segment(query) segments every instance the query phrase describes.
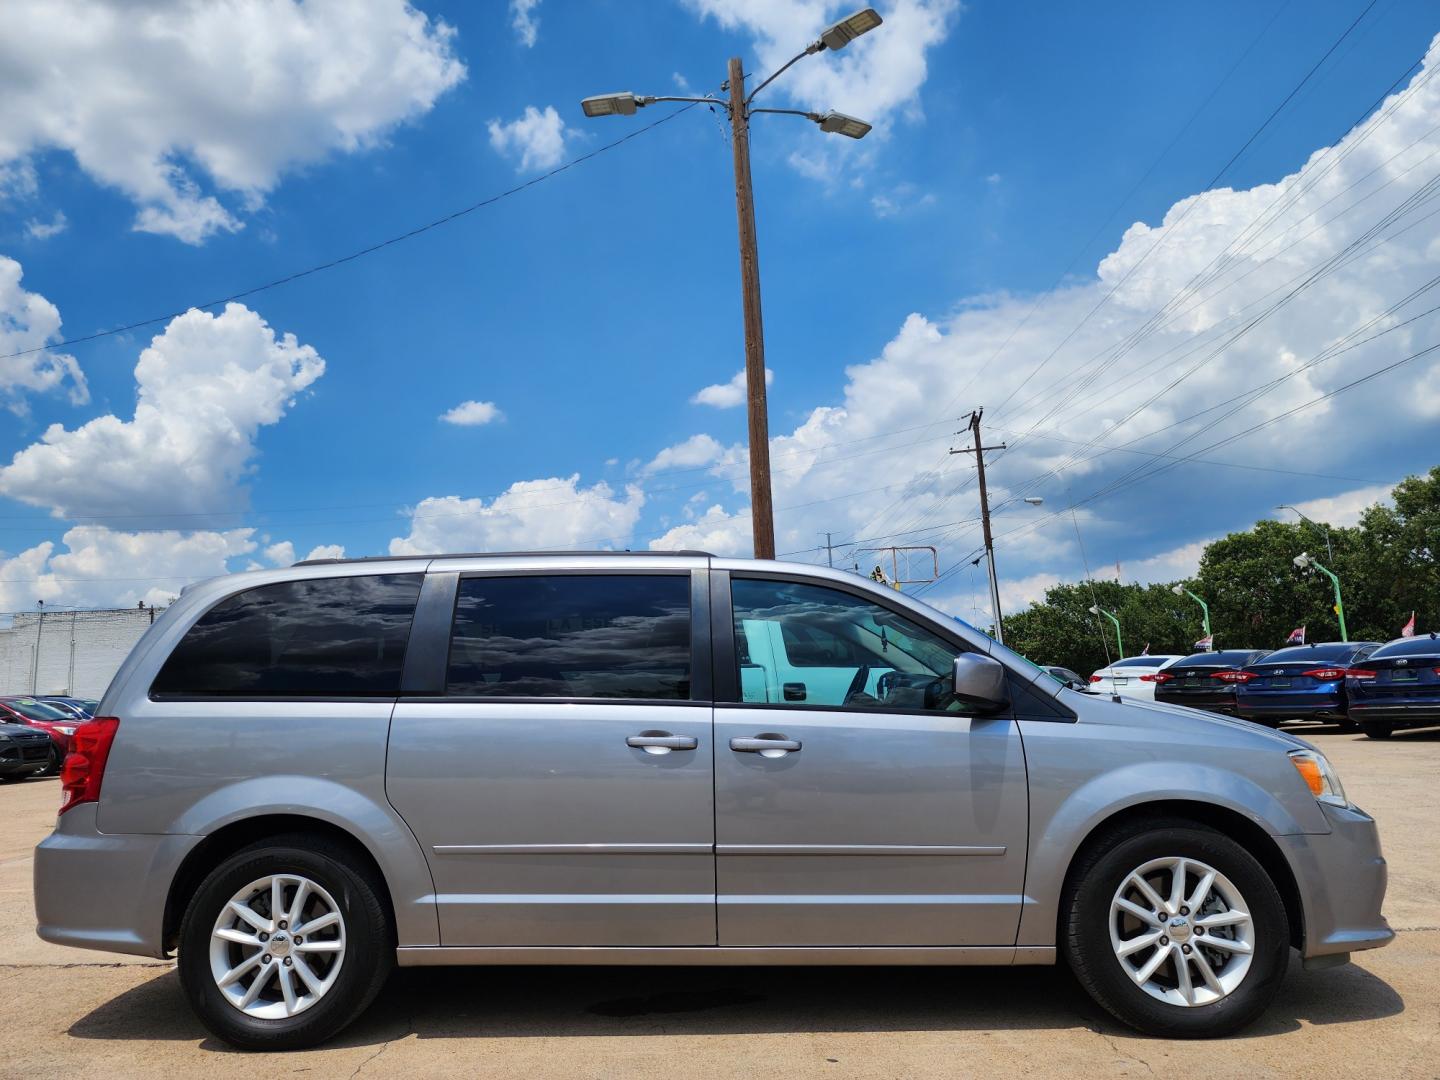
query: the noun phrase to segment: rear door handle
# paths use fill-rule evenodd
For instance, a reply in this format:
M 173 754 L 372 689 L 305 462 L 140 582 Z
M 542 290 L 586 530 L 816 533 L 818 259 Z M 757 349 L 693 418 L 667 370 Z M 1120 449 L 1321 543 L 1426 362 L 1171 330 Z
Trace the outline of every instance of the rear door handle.
M 675 750 L 695 750 L 698 746 L 698 741 L 695 737 L 674 735 L 663 731 L 648 731 L 626 738 L 627 746 L 644 750 L 647 754 L 667 754 Z
M 790 752 L 799 752 L 802 748 L 802 743 L 798 740 L 790 740 L 779 734 L 763 733 L 755 737 L 737 737 L 730 740 L 729 745 L 732 751 L 761 754 L 770 757 L 778 757 Z

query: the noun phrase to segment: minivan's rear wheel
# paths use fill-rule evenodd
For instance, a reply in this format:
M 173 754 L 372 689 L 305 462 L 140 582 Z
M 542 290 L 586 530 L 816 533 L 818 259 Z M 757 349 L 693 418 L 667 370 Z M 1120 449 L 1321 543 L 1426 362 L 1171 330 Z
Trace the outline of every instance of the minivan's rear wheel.
M 1290 931 L 1283 903 L 1268 873 L 1245 849 L 1222 834 L 1197 823 L 1177 819 L 1132 824 L 1105 835 L 1083 855 L 1071 873 L 1066 912 L 1068 958 L 1078 978 L 1096 1001 L 1125 1023 L 1147 1033 L 1171 1037 L 1207 1037 L 1227 1034 L 1253 1021 L 1272 1000 L 1286 969 Z
M 370 1004 L 393 966 L 394 937 L 377 886 L 349 852 L 318 837 L 281 837 L 244 849 L 221 864 L 201 884 L 184 916 L 181 929 L 179 967 L 182 984 L 202 1022 L 217 1036 L 244 1049 L 286 1050 L 310 1046 L 329 1038 L 355 1019 Z

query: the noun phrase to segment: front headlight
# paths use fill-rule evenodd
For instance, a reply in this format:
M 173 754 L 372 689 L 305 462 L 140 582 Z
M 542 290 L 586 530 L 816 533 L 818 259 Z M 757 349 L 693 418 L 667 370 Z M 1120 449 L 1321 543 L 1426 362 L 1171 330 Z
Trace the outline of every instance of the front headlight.
M 1316 799 L 1320 802 L 1338 806 L 1349 805 L 1339 778 L 1324 755 L 1315 750 L 1294 750 L 1289 753 L 1290 760 Z
M 73 736 L 76 730 L 76 726 L 66 725 L 56 725 L 56 730 L 67 736 Z

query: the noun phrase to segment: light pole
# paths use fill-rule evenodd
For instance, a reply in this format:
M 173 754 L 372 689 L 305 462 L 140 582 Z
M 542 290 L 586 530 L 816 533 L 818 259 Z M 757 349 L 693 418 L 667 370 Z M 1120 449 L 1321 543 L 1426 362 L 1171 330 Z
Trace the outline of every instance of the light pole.
M 823 114 L 799 110 L 751 108 L 755 96 L 797 61 L 821 51 L 842 49 L 856 38 L 882 24 L 881 16 L 867 7 L 829 26 L 817 39 L 745 95 L 745 79 L 741 58 L 731 58 L 728 67 L 728 101 L 710 97 L 642 96 L 624 92 L 586 97 L 581 103 L 585 116 L 633 115 L 638 108 L 659 102 L 701 102 L 725 109 L 731 121 L 744 323 L 754 556 L 771 560 L 775 555 L 768 435 L 763 327 L 749 141 L 749 118 L 756 113 L 795 115 L 814 121 L 822 131 L 860 139 L 872 129 L 868 123 L 832 110 Z
M 1117 636 L 1117 646 L 1119 651 L 1119 655 L 1117 659 L 1124 659 L 1123 640 L 1121 636 L 1121 626 L 1117 617 L 1112 613 L 1097 606 L 1092 606 L 1088 609 L 1092 614 L 1099 615 L 1103 615 L 1111 620 L 1114 624 Z
M 1341 638 L 1343 642 L 1348 642 L 1348 637 L 1343 607 L 1340 582 L 1338 576 L 1306 553 L 1303 552 L 1293 560 L 1294 565 L 1302 571 L 1312 567 L 1320 571 L 1330 578 L 1333 586 L 1335 601 L 1334 609 L 1338 619 Z
M 1172 590 L 1176 595 L 1188 595 L 1201 606 L 1203 614 L 1203 628 L 1205 637 L 1210 639 L 1211 635 L 1210 619 L 1207 604 L 1200 596 L 1177 583 Z
M 1277 510 L 1290 510 L 1296 513 L 1301 520 L 1320 530 L 1323 534 L 1327 548 L 1327 558 L 1333 562 L 1333 551 L 1331 547 L 1330 531 L 1327 525 L 1323 525 L 1312 520 L 1294 506 L 1289 504 L 1282 504 L 1276 507 Z

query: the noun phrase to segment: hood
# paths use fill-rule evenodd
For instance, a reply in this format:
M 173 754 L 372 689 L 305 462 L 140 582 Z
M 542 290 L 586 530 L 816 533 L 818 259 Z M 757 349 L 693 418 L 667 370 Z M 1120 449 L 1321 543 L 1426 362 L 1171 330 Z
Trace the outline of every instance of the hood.
M 24 725 L 7 722 L 0 722 L 0 737 L 21 737 L 39 735 L 44 735 L 34 728 Z
M 1125 707 L 1150 713 L 1161 714 L 1171 722 L 1178 722 L 1190 727 L 1205 726 L 1241 733 L 1260 747 L 1288 751 L 1296 749 L 1316 750 L 1313 744 L 1296 736 L 1242 719 L 1178 705 L 1123 698 L 1120 703 Z

